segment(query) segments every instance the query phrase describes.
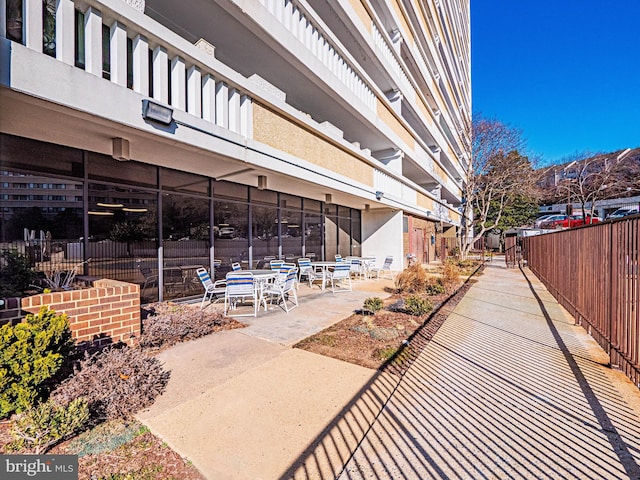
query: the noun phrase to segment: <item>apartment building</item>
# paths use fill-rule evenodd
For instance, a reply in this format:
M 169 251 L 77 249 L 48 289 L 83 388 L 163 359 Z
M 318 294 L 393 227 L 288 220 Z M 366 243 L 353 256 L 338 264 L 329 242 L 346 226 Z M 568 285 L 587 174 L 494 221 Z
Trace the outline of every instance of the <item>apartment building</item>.
M 171 291 L 167 267 L 203 264 L 220 276 L 236 261 L 253 267 L 270 257 L 332 259 L 336 255 L 394 256 L 394 269 L 401 269 L 408 253 L 423 261 L 434 260 L 441 235 L 454 235 L 460 225 L 461 186 L 470 162 L 471 101 L 469 0 L 219 0 L 188 2 L 161 0 L 0 0 L 0 233 L 4 244 L 47 242 L 36 250 L 34 260 L 88 260 L 84 273 L 144 283 L 143 271 L 158 270 L 160 286 L 147 301 L 189 294 Z

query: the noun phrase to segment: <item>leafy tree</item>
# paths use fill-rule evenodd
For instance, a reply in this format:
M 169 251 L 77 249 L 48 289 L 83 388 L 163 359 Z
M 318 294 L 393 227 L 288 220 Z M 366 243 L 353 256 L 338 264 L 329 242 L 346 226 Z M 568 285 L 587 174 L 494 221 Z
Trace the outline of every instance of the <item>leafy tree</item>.
M 515 209 L 522 198 L 534 199 L 537 195 L 532 164 L 528 157 L 522 155 L 518 152 L 523 149 L 525 143 L 520 130 L 508 126 L 497 120 L 485 118 L 477 114 L 473 120 L 472 164 L 467 173 L 464 186 L 463 220 L 468 231 L 461 238 L 461 247 L 462 257 L 466 256 L 476 240 L 480 239 L 484 234 L 500 226 L 505 212 Z
M 495 233 L 503 233 L 511 228 L 519 227 L 530 223 L 538 216 L 538 201 L 533 197 L 520 195 L 516 194 L 513 199 L 513 202 L 503 208 L 502 213 L 496 227 L 494 229 Z M 497 217 L 498 211 L 497 205 L 493 204 L 487 217 L 490 221 L 494 221 Z
M 0 297 L 5 297 L 21 296 L 29 287 L 36 277 L 36 272 L 30 267 L 29 262 L 26 256 L 19 253 L 15 250 L 3 250 L 0 254 Z

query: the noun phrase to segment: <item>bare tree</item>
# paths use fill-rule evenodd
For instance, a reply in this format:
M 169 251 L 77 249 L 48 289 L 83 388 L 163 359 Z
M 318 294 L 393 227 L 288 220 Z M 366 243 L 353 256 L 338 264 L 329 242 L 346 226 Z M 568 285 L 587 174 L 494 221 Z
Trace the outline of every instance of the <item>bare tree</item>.
M 467 255 L 476 241 L 498 226 L 505 208 L 510 207 L 519 196 L 535 196 L 535 184 L 532 165 L 528 158 L 518 153 L 524 149 L 525 144 L 521 131 L 496 120 L 476 115 L 473 120 L 472 166 L 467 173 L 464 189 L 463 218 L 468 230 L 463 237 L 461 248 L 463 256 Z
M 591 212 L 595 212 L 598 201 L 608 198 L 612 198 L 625 195 L 632 187 L 636 175 L 628 173 L 635 168 L 629 161 L 628 151 L 609 154 L 590 155 L 572 162 L 562 168 L 562 178 L 558 183 L 559 194 L 566 198 L 568 205 L 574 201 L 580 203 L 582 216 L 587 219 L 587 204 L 591 204 Z

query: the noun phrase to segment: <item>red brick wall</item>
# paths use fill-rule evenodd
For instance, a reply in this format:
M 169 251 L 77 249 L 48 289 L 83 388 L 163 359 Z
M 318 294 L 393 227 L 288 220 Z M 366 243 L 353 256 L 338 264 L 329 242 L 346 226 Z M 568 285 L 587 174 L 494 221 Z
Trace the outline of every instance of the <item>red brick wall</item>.
M 32 313 L 37 313 L 43 305 L 59 313 L 66 313 L 73 336 L 77 344 L 89 346 L 103 346 L 110 343 L 123 342 L 131 346 L 136 343 L 141 331 L 140 300 L 139 285 L 105 279 L 95 280 L 93 288 L 43 294 L 22 298 L 22 310 Z

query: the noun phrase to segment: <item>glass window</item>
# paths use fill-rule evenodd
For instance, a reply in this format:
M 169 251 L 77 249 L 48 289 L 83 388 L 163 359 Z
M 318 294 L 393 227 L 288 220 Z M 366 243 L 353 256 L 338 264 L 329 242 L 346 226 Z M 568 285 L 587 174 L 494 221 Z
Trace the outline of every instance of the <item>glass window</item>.
M 208 268 L 210 264 L 209 252 L 210 248 L 209 208 L 210 202 L 209 198 L 195 197 L 163 192 L 162 196 L 163 260 L 163 299 L 169 299 L 202 293 L 201 283 L 196 277 L 196 270 L 200 267 Z
M 56 9 L 56 0 L 44 0 L 43 5 L 43 53 L 50 56 L 55 57 L 56 55 L 56 35 L 55 37 L 56 29 L 55 17 Z
M 324 233 L 325 253 L 325 258 L 328 260 L 333 260 L 336 254 L 338 254 L 338 218 L 334 215 L 325 215 Z
M 23 2 L 18 0 L 6 1 L 6 37 L 9 39 L 19 43 L 23 43 Z
M 133 89 L 133 41 L 131 38 L 127 38 L 127 88 Z
M 135 186 L 157 187 L 157 167 L 133 161 L 121 162 L 114 159 L 106 155 L 90 152 L 88 152 L 88 175 L 90 179 L 117 182 Z
M 302 207 L 302 203 L 301 198 L 296 196 L 285 194 L 280 194 L 280 205 L 282 208 L 286 208 L 290 210 L 300 210 Z
M 352 238 L 352 255 L 357 256 L 362 256 L 361 245 L 361 240 L 362 236 L 361 229 L 361 212 L 358 210 L 352 210 L 352 228 L 351 232 Z
M 260 190 L 256 188 L 250 187 L 251 203 L 257 203 L 271 205 L 277 205 L 277 201 L 278 197 L 277 192 L 272 191 L 268 190 Z
M 111 78 L 110 73 L 110 28 L 106 25 L 102 24 L 102 77 L 109 80 Z
M 281 226 L 282 252 L 284 259 L 289 262 L 293 262 L 302 256 L 303 235 L 301 231 L 302 225 L 302 213 L 298 210 L 283 210 L 281 212 Z
M 215 200 L 214 205 L 214 252 L 215 258 L 220 267 L 216 269 L 215 274 L 216 278 L 224 278 L 227 272 L 231 270 L 231 263 L 240 263 L 242 267 L 248 268 L 248 232 L 249 228 L 248 221 L 248 204 L 221 200 Z
M 65 175 L 64 176 L 83 178 L 82 151 L 71 148 L 10 135 L 2 134 L 0 138 L 0 163 L 4 168 L 10 167 L 16 172 Z M 56 184 L 61 182 L 53 180 Z
M 305 212 L 304 217 L 304 255 L 309 258 L 320 260 L 322 259 L 322 216 L 318 213 Z
M 338 253 L 344 257 L 352 255 L 351 250 L 351 219 L 348 217 L 339 217 L 338 220 Z
M 223 181 L 213 181 L 213 193 L 215 197 L 219 198 L 223 198 L 241 200 L 248 201 L 248 187 L 245 185 L 241 185 L 236 183 Z
M 85 37 L 84 14 L 78 10 L 75 10 L 75 66 L 84 69 L 85 67 Z
M 167 169 L 161 169 L 161 185 L 163 190 L 170 190 L 175 192 L 192 193 L 207 195 L 209 194 L 209 179 L 202 176 L 180 171 Z
M 265 257 L 278 257 L 279 253 L 278 244 L 278 211 L 276 207 L 257 205 L 252 205 L 252 249 L 254 266 L 259 269 L 265 265 Z
M 304 198 L 303 201 L 304 210 L 306 211 L 321 212 L 322 210 L 322 203 L 319 201 Z

